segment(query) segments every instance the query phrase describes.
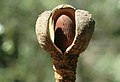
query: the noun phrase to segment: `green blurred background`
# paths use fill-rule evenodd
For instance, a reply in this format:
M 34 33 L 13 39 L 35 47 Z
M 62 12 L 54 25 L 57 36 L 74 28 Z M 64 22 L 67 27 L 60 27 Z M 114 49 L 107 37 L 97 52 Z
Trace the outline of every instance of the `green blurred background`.
M 35 25 L 37 18 L 39 14 L 46 10 L 51 10 L 55 7 L 60 4 L 65 4 L 63 3 L 69 4 L 77 8 L 86 10 L 90 12 L 93 16 L 96 22 L 96 26 L 94 34 L 90 43 L 88 47 L 85 52 L 80 55 L 77 68 L 77 78 L 76 82 L 120 82 L 120 0 L 0 0 L 0 82 L 55 82 L 53 69 L 52 68 L 52 63 L 51 61 L 50 54 L 41 49 L 36 38 L 35 29 Z

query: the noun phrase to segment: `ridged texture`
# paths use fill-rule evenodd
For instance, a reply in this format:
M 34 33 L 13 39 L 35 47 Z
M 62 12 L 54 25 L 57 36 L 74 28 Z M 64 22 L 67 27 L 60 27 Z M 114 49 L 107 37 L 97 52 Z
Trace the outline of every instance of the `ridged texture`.
M 66 54 L 62 55 L 58 54 L 52 54 L 52 56 L 54 67 L 53 66 L 55 73 L 56 82 L 75 82 L 76 76 L 76 71 L 77 63 L 79 55 L 75 54 Z

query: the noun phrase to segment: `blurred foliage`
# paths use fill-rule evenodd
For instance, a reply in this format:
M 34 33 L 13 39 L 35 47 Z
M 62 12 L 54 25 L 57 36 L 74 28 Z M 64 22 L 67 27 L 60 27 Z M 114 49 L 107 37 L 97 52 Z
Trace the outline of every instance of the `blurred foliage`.
M 93 16 L 96 22 L 96 25 L 95 32 L 89 46 L 88 47 L 85 52 L 80 55 L 78 63 L 77 72 L 77 81 L 75 82 L 120 82 L 120 28 L 120 0 L 0 0 L 0 82 L 53 82 L 55 81 L 54 77 L 54 73 L 52 69 L 52 64 L 51 59 L 49 53 L 47 53 L 42 49 L 40 47 L 37 41 L 35 31 L 35 26 L 36 20 L 39 14 L 46 10 L 50 10 L 56 6 L 60 4 L 66 3 L 72 5 L 77 8 L 83 9 L 89 11 Z

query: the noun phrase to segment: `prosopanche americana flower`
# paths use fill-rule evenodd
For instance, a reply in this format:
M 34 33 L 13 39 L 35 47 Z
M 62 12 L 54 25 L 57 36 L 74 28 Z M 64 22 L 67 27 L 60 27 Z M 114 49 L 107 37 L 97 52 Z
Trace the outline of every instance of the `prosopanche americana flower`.
M 42 48 L 43 48 L 49 52 L 52 53 L 57 53 L 64 54 L 68 53 L 73 54 L 79 54 L 84 51 L 87 47 L 94 31 L 94 28 L 95 22 L 91 15 L 88 11 L 80 10 L 81 9 L 76 9 L 70 5 L 64 4 L 65 5 L 60 5 L 56 7 L 51 11 L 45 11 L 41 14 L 39 16 L 36 23 L 36 30 L 37 38 Z

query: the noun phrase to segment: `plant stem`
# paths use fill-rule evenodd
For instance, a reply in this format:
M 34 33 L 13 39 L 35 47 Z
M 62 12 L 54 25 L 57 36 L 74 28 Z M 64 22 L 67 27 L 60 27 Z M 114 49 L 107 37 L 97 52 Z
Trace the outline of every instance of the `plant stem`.
M 79 56 L 80 55 L 73 54 L 75 55 L 71 54 L 62 54 L 64 55 L 58 54 L 54 54 L 53 56 L 52 54 L 53 64 L 54 64 L 53 68 L 55 72 L 55 74 L 56 82 L 75 82 L 76 78 L 76 74 L 77 60 Z

